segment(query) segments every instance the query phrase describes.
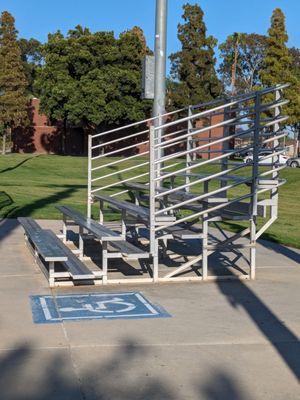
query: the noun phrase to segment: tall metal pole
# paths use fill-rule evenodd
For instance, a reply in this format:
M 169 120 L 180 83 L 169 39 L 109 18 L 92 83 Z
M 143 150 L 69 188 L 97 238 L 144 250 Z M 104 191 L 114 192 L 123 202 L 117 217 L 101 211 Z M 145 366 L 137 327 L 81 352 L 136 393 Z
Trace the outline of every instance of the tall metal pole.
M 161 126 L 163 122 L 162 118 L 159 117 L 165 113 L 166 84 L 166 43 L 167 21 L 167 8 L 168 0 L 156 0 L 156 18 L 155 41 L 155 72 L 154 93 L 153 116 L 158 117 L 155 121 L 155 126 Z M 155 143 L 161 143 L 161 138 L 163 133 L 163 129 L 155 130 Z M 160 175 L 160 164 L 157 164 L 156 175 Z M 161 150 L 157 152 L 156 157 L 160 157 L 163 155 Z
M 165 113 L 165 104 L 166 82 L 166 42 L 167 20 L 167 6 L 168 0 L 156 0 L 156 18 L 155 41 L 155 70 L 154 97 L 153 112 L 153 116 L 157 116 L 161 115 Z

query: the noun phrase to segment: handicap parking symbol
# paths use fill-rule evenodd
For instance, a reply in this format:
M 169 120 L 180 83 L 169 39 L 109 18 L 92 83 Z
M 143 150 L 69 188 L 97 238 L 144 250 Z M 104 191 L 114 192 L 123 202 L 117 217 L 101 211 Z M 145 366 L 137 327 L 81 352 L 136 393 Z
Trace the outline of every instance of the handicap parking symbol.
M 79 294 L 50 296 L 42 295 L 31 296 L 31 304 L 34 323 L 56 323 L 64 321 L 72 321 L 96 319 L 125 319 L 148 318 L 158 318 L 171 317 L 168 313 L 160 307 L 151 303 L 139 292 L 131 292 L 127 293 L 99 293 Z

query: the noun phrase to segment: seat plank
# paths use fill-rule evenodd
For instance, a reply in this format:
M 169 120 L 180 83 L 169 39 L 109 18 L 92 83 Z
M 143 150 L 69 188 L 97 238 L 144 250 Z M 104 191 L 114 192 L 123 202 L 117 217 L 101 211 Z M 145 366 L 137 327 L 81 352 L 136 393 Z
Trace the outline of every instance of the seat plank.
M 95 275 L 90 271 L 86 265 L 82 263 L 74 253 L 65 245 L 61 241 L 51 230 L 45 230 L 48 234 L 66 256 L 66 260 L 62 263 L 70 274 L 74 280 L 84 280 L 82 279 L 90 280 L 95 279 Z
M 54 261 L 67 261 L 67 257 L 58 244 L 57 240 L 53 238 L 54 237 L 48 233 L 51 231 L 44 230 L 31 218 L 20 217 L 18 220 L 23 227 L 28 238 L 33 244 L 37 251 L 44 260 L 48 262 Z
M 203 234 L 201 230 L 191 227 L 189 227 L 183 224 L 172 226 L 165 228 L 164 227 L 164 231 L 171 234 L 174 238 L 183 239 L 181 240 L 188 239 L 198 239 L 203 238 Z
M 183 191 L 184 190 L 178 190 L 175 192 L 173 192 L 165 196 L 169 197 L 168 198 L 170 202 L 180 202 L 188 200 L 191 200 L 199 196 L 199 194 L 195 194 Z M 224 203 L 228 202 L 228 198 L 224 197 L 209 196 L 201 200 L 195 200 L 195 203 L 201 204 L 202 203 Z M 140 191 L 149 191 L 149 186 L 144 184 L 134 183 L 126 183 L 126 186 L 130 189 Z M 167 192 L 169 190 L 168 188 L 158 187 L 157 189 L 156 187 L 156 192 L 161 193 Z
M 108 242 L 109 245 L 120 252 L 123 256 L 127 257 L 140 258 L 148 258 L 149 254 L 131 243 L 127 241 L 123 240 L 124 241 L 116 242 Z
M 85 217 L 84 215 L 68 206 L 56 206 L 57 209 L 72 220 L 77 224 L 96 236 L 98 238 L 105 241 L 112 240 L 124 240 L 121 235 L 104 226 L 91 219 Z
M 114 198 L 107 196 L 97 194 L 99 195 L 94 195 L 94 199 L 98 200 L 96 201 L 101 201 L 106 202 L 112 205 L 121 210 L 125 210 L 127 213 L 131 215 L 140 217 L 144 219 L 149 219 L 149 209 L 126 201 L 118 200 Z

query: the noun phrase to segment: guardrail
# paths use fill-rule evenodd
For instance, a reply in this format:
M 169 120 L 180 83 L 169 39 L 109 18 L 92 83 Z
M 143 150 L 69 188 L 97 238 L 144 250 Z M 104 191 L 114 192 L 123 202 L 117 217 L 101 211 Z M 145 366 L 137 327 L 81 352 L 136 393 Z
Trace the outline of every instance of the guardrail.
M 158 259 L 158 247 L 159 233 L 165 229 L 198 219 L 202 223 L 204 236 L 201 252 L 195 263 L 202 259 L 203 267 L 203 279 L 207 278 L 208 236 L 208 225 L 211 220 L 221 218 L 227 209 L 237 209 L 240 205 L 249 207 L 250 243 L 254 244 L 260 235 L 276 220 L 278 213 L 278 188 L 284 183 L 279 178 L 279 172 L 284 166 L 280 164 L 280 155 L 286 151 L 280 148 L 280 140 L 287 135 L 279 127 L 289 119 L 283 112 L 283 108 L 288 102 L 283 96 L 283 91 L 289 84 L 282 84 L 269 88 L 232 98 L 217 99 L 211 102 L 188 107 L 101 133 L 89 136 L 88 173 L 88 196 L 87 215 L 91 218 L 91 206 L 94 194 L 100 191 L 108 191 L 110 196 L 120 196 L 127 193 L 126 182 L 142 181 L 149 186 L 149 209 L 150 251 L 154 260 Z M 263 196 L 265 201 L 268 193 L 270 202 L 264 201 L 270 208 L 270 219 L 257 231 L 258 208 Z M 232 161 L 234 156 L 241 152 L 241 148 L 236 149 L 232 144 L 234 140 L 246 138 L 242 152 L 251 152 L 252 160 L 248 163 Z M 251 278 L 255 277 L 255 246 L 250 246 Z M 163 226 L 159 217 L 165 214 L 176 215 L 176 220 L 167 222 Z M 182 201 L 170 202 L 168 196 L 176 193 L 182 194 Z M 199 205 L 199 211 L 179 213 L 191 205 Z M 122 163 L 129 160 L 135 161 L 134 165 L 122 167 Z M 154 277 L 158 278 L 158 265 L 156 260 L 154 267 Z M 168 182 L 172 182 L 166 190 L 160 191 Z M 268 150 L 268 154 L 261 156 L 261 150 Z M 189 261 L 186 268 L 194 265 Z M 183 264 L 179 271 L 186 269 Z

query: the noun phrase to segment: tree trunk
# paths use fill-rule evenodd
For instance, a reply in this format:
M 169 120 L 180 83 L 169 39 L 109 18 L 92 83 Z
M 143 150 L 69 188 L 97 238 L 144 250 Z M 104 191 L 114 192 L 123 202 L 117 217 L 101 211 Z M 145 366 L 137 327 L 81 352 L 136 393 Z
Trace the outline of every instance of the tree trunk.
M 6 138 L 7 132 L 5 128 L 4 130 L 2 140 L 2 155 L 5 155 L 6 153 Z
M 61 149 L 62 155 L 65 155 L 66 153 L 66 140 L 67 124 L 66 119 L 64 119 L 63 123 L 63 127 L 61 137 Z

